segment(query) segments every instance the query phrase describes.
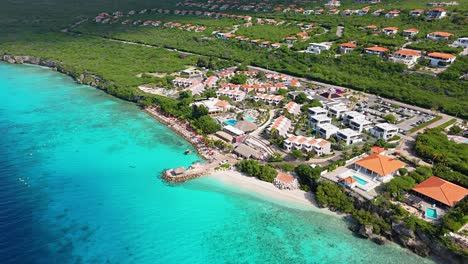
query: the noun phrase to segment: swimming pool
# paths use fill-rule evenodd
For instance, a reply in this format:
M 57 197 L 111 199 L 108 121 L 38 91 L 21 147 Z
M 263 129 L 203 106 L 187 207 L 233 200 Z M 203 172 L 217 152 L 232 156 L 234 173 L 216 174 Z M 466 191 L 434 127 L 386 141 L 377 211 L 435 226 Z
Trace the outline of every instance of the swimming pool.
M 355 175 L 352 176 L 352 177 L 357 180 L 358 183 L 362 185 L 366 185 L 368 183 L 367 181 L 362 179 L 359 177 Z
M 245 118 L 247 121 L 254 122 L 255 120 L 255 118 L 251 117 L 247 117 Z
M 426 208 L 426 217 L 432 219 L 437 219 L 437 210 L 432 208 Z
M 234 126 L 238 121 L 234 119 L 229 119 L 231 120 L 226 120 L 223 122 L 227 125 Z

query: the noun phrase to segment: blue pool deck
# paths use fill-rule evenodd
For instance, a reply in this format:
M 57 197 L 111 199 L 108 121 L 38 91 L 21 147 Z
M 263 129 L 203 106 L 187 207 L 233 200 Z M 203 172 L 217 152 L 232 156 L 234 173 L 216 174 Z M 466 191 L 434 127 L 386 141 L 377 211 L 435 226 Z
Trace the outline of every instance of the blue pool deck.
M 364 185 L 368 184 L 368 181 L 364 180 L 361 178 L 355 175 L 352 176 L 352 177 L 357 180 L 358 183 L 362 185 Z
M 438 219 L 438 217 L 437 210 L 434 208 L 426 208 L 426 212 L 425 214 L 427 218 L 432 219 Z

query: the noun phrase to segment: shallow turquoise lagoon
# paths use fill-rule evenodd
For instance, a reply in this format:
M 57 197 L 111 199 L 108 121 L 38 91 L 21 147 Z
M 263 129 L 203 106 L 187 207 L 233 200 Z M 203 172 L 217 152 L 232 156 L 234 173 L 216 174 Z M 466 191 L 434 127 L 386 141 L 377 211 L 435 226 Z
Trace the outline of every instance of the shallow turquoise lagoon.
M 195 155 L 184 155 L 184 151 L 191 146 L 132 104 L 115 99 L 94 88 L 76 84 L 68 77 L 44 68 L 0 63 L 0 133 L 0 263 L 375 263 L 432 263 L 395 245 L 381 246 L 353 236 L 342 219 L 311 211 L 301 210 L 269 202 L 247 194 L 234 187 L 224 185 L 210 178 L 205 178 L 174 186 L 164 183 L 158 176 L 162 169 L 192 164 L 200 159 Z

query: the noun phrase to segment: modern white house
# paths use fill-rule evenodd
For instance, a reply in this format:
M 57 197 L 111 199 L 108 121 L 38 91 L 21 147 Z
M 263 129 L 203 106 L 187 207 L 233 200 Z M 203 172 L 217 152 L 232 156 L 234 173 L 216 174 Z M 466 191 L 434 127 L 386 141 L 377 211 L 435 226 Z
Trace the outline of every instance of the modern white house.
M 441 8 L 434 8 L 426 13 L 426 17 L 429 19 L 441 19 L 447 16 L 447 11 L 445 9 Z
M 313 107 L 308 109 L 308 116 L 309 118 L 315 116 L 326 116 L 328 111 L 325 109 L 321 107 Z
M 356 111 L 351 111 L 343 113 L 343 121 L 342 119 L 343 124 L 348 125 L 351 120 L 365 119 L 365 116 L 362 114 Z
M 330 123 L 323 123 L 325 124 L 321 124 L 317 125 L 317 131 L 321 136 L 323 138 L 328 139 L 332 136 L 336 135 L 339 130 L 339 128 Z
M 397 135 L 398 131 L 398 127 L 395 126 L 388 123 L 382 123 L 376 125 L 372 128 L 370 129 L 370 133 L 375 137 L 379 139 L 382 139 L 387 140 Z
M 317 126 L 325 124 L 330 124 L 332 119 L 325 115 L 316 115 L 318 116 L 313 116 L 309 118 L 309 125 L 313 128 L 317 128 Z
M 369 129 L 371 125 L 373 123 L 363 118 L 358 118 L 356 119 L 349 120 L 349 122 L 348 124 L 351 129 L 360 132 L 358 133 L 362 133 L 364 131 L 370 130 Z
M 409 16 L 414 17 L 420 17 L 425 11 L 422 9 L 417 9 L 413 10 L 409 12 Z
M 416 50 L 402 49 L 401 50 L 395 51 L 389 59 L 390 60 L 397 63 L 402 63 L 408 66 L 412 66 L 416 64 L 418 59 L 421 58 L 421 52 Z
M 462 38 L 458 38 L 452 45 L 452 46 L 457 47 L 468 48 L 468 37 L 460 37 Z
M 410 29 L 406 29 L 402 31 L 402 35 L 405 37 L 412 37 L 419 33 L 419 30 L 415 28 L 408 28 Z
M 382 29 L 382 33 L 386 35 L 395 35 L 397 34 L 399 29 L 396 27 L 386 27 Z
M 332 47 L 329 45 L 325 44 L 313 43 L 309 43 L 309 45 L 306 50 L 305 52 L 309 53 L 320 54 L 324 51 L 328 50 Z
M 330 106 L 328 109 L 328 116 L 338 119 L 340 119 L 343 114 L 344 113 L 348 111 L 348 108 L 343 104 L 338 104 L 336 105 Z
M 437 52 L 435 52 L 427 54 L 427 58 L 430 60 L 430 64 L 435 67 L 446 67 L 453 63 L 455 61 L 456 57 L 455 55 Z
M 336 136 L 338 140 L 342 140 L 344 142 L 348 145 L 363 141 L 362 140 L 361 136 L 360 138 L 360 133 L 356 131 L 349 128 L 345 128 L 347 129 L 339 130 L 336 135 Z
M 375 55 L 381 57 L 382 57 L 389 51 L 388 49 L 383 47 L 376 46 L 374 47 L 369 47 L 365 49 L 365 53 L 371 55 Z
M 400 161 L 380 154 L 375 153 L 355 162 L 354 166 L 356 171 L 374 179 L 381 182 L 387 182 L 391 180 L 398 173 L 398 169 L 403 168 L 406 164 Z

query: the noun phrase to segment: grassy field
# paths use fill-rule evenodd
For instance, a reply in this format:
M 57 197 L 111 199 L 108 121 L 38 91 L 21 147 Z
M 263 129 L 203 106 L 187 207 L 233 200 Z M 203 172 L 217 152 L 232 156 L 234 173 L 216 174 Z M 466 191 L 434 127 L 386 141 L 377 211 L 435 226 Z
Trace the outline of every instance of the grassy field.
M 282 25 L 277 26 L 275 25 L 255 25 L 251 27 L 239 27 L 239 29 L 235 34 L 252 39 L 259 39 L 266 40 L 274 42 L 278 42 L 283 41 L 284 38 L 288 36 L 293 36 L 300 31 L 299 27 L 295 25 L 288 26 Z

